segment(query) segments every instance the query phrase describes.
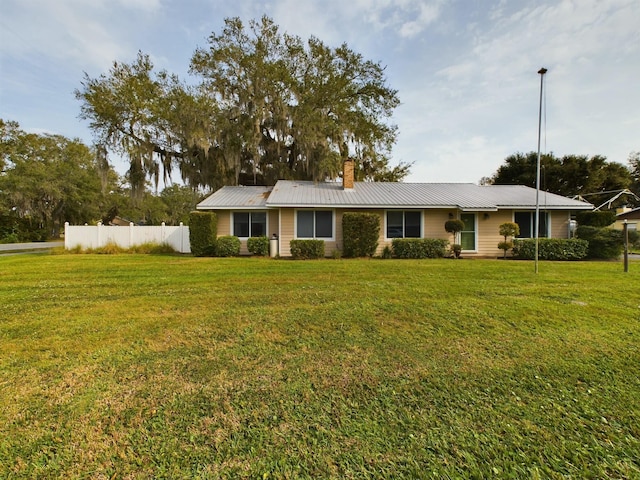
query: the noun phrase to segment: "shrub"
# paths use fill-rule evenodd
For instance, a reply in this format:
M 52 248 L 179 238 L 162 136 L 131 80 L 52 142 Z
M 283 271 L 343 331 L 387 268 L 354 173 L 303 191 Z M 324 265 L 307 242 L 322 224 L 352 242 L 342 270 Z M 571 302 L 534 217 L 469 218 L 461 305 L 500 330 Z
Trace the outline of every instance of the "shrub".
M 499 226 L 499 234 L 503 236 L 504 241 L 499 242 L 498 247 L 500 249 L 504 252 L 503 258 L 506 258 L 507 251 L 513 247 L 513 242 L 509 241 L 507 237 L 514 237 L 520 234 L 519 224 L 512 222 L 505 222 Z
M 460 244 L 452 244 L 450 250 L 451 252 L 454 257 L 454 258 L 459 259 L 461 255 L 462 247 Z
M 120 254 L 128 252 L 125 248 L 121 247 L 115 243 L 109 242 L 103 246 L 90 250 L 91 253 L 100 254 L 105 254 L 109 255 L 114 254 Z
M 267 256 L 269 252 L 269 239 L 265 236 L 259 236 L 257 237 L 251 237 L 247 239 L 247 248 L 249 252 L 255 255 L 263 256 Z
M 623 231 L 606 228 L 599 228 L 592 226 L 579 226 L 576 230 L 576 237 L 588 241 L 588 258 L 597 259 L 613 259 L 617 258 L 623 253 L 624 247 Z
M 290 241 L 290 248 L 291 254 L 294 259 L 316 259 L 323 258 L 325 254 L 325 244 L 323 240 L 317 240 L 313 239 L 305 240 L 298 239 Z
M 513 242 L 511 241 L 502 241 L 497 244 L 499 249 L 503 250 L 504 253 L 503 258 L 506 258 L 506 254 L 508 250 L 513 248 Z
M 213 256 L 215 253 L 217 230 L 217 217 L 215 213 L 211 212 L 204 212 L 194 211 L 189 214 L 189 235 L 191 251 L 194 256 Z
M 392 248 L 394 256 L 398 258 L 411 259 L 436 258 L 444 257 L 446 253 L 446 248 L 449 242 L 443 239 L 415 239 L 397 238 L 392 240 Z
M 344 244 L 343 247 L 345 257 L 370 257 L 374 255 L 377 248 L 380 234 L 380 216 L 376 214 L 366 213 L 347 212 L 343 214 L 342 223 Z
M 458 219 L 454 219 L 446 221 L 444 226 L 446 232 L 456 234 L 464 229 L 464 223 L 462 220 Z
M 381 258 L 386 259 L 391 259 L 393 255 L 392 252 L 392 250 L 387 244 L 383 249 L 381 256 Z
M 128 251 L 131 253 L 146 254 L 172 254 L 176 253 L 175 249 L 167 243 L 160 243 L 147 242 L 149 243 L 140 244 L 132 246 Z
M 588 242 L 580 239 L 557 239 L 541 238 L 539 241 L 539 247 L 538 258 L 542 260 L 580 260 L 586 258 L 588 250 Z M 531 260 L 535 258 L 535 239 L 514 239 L 513 254 L 514 258 L 520 259 Z
M 616 221 L 616 215 L 614 211 L 584 211 L 576 214 L 576 220 L 579 225 L 584 226 L 598 227 L 602 228 L 610 225 Z
M 217 239 L 215 247 L 215 255 L 219 257 L 228 257 L 239 256 L 240 252 L 241 244 L 240 239 L 236 236 L 230 236 L 222 236 Z

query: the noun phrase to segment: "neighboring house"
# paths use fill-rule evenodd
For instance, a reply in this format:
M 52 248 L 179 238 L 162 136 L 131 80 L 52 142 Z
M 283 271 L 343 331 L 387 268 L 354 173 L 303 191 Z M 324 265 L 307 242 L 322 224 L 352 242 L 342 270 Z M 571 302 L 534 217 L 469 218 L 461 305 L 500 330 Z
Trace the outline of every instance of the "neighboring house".
M 630 209 L 624 208 L 621 212 L 616 215 L 616 221 L 613 228 L 622 229 L 625 221 L 627 222 L 629 231 L 633 231 L 634 230 L 639 231 L 638 226 L 640 223 L 640 208 Z
M 453 237 L 445 231 L 444 224 L 449 219 L 460 218 L 466 226 L 459 236 L 464 257 L 497 257 L 503 254 L 497 244 L 504 239 L 499 235 L 499 225 L 506 222 L 517 222 L 520 227 L 520 238 L 534 237 L 536 190 L 525 186 L 495 185 L 484 186 L 456 183 L 353 182 L 353 162 L 346 162 L 343 182 L 320 182 L 279 180 L 274 187 L 252 186 L 225 186 L 197 205 L 197 209 L 214 211 L 218 218 L 218 235 L 236 235 L 242 240 L 242 253 L 247 253 L 246 240 L 252 236 L 278 236 L 280 256 L 290 256 L 290 241 L 294 239 L 321 239 L 325 241 L 325 254 L 330 257 L 335 249 L 342 250 L 342 215 L 346 212 L 366 212 L 379 214 L 381 229 L 377 254 L 395 238 L 442 238 L 454 243 Z M 569 238 L 571 217 L 577 210 L 593 210 L 592 204 L 540 191 L 540 237 Z

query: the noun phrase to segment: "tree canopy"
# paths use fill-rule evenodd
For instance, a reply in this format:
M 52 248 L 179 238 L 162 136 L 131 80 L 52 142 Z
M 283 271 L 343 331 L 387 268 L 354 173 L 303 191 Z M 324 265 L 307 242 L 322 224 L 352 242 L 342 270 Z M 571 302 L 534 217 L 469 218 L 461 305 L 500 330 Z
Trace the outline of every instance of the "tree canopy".
M 541 155 L 541 177 L 540 188 L 545 191 L 569 197 L 584 196 L 586 200 L 597 206 L 611 198 L 615 192 L 632 187 L 633 179 L 630 170 L 624 165 L 614 162 L 607 162 L 606 157 L 595 155 L 590 157 L 585 155 L 566 155 L 559 158 L 550 153 Z M 536 174 L 537 152 L 529 152 L 528 154 L 516 153 L 506 158 L 504 163 L 497 171 L 491 179 L 492 184 L 514 184 L 525 185 L 535 188 L 536 184 Z M 628 199 L 621 198 L 619 203 L 625 203 Z
M 409 165 L 389 166 L 389 154 L 398 132 L 388 121 L 399 102 L 397 92 L 387 85 L 383 66 L 367 60 L 344 44 L 333 49 L 314 36 L 306 40 L 281 32 L 270 18 L 264 17 L 259 21 L 250 21 L 247 27 L 237 18 L 226 19 L 222 32 L 210 34 L 207 48 L 197 48 L 191 59 L 190 72 L 198 81 L 189 85 L 165 71 L 155 72 L 148 55 L 141 53 L 131 65 L 115 62 L 109 73 L 96 78 L 86 76 L 75 96 L 82 102 L 81 117 L 88 120 L 99 142 L 112 151 L 125 155 L 130 161 L 128 176 L 133 188 L 141 188 L 146 178 L 159 179 L 160 174 L 167 175 L 176 167 L 187 185 L 214 189 L 226 184 L 273 184 L 279 179 L 304 179 L 321 180 L 338 178 L 345 158 L 355 159 L 357 179 L 398 181 L 408 174 Z
M 105 153 L 101 148 L 90 148 L 77 139 L 72 140 L 60 135 L 26 133 L 17 122 L 0 120 L 0 242 L 39 241 L 57 237 L 65 221 L 73 224 L 94 223 L 101 220 L 106 224 L 118 215 L 136 223 L 153 224 L 165 223 L 174 225 L 187 220 L 188 214 L 203 197 L 191 187 L 174 185 L 167 187 L 157 196 L 145 188 L 137 199 L 131 197 L 130 190 L 106 160 Z
M 5 227 L 8 222 L 18 221 L 30 225 L 32 232 L 41 232 L 34 235 L 31 239 L 42 240 L 52 236 L 56 236 L 65 221 L 83 223 L 97 217 L 101 205 L 99 200 L 104 192 L 102 179 L 114 172 L 101 171 L 94 152 L 79 140 L 71 140 L 60 135 L 38 134 L 27 133 L 21 130 L 17 122 L 0 120 L 0 157 L 3 169 L 0 178 L 0 206 L 4 213 L 2 222 Z

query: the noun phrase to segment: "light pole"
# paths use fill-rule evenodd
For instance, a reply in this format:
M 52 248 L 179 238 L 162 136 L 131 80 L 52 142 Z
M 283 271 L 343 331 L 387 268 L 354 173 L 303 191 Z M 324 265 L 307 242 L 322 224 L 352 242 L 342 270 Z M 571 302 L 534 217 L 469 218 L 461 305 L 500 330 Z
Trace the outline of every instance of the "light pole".
M 543 96 L 543 82 L 544 76 L 547 72 L 547 69 L 543 67 L 536 73 L 540 74 L 540 92 L 539 111 L 537 156 L 536 175 L 536 199 L 535 222 L 535 273 L 538 274 L 539 241 L 539 222 L 540 210 L 539 203 L 540 181 L 541 159 L 540 149 L 541 139 L 542 100 Z

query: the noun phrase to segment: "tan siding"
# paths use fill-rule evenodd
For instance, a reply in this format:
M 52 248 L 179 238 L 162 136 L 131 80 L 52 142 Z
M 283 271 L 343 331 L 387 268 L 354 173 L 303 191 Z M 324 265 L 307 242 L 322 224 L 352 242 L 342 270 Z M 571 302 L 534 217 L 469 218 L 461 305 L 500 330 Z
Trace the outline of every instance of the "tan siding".
M 485 218 L 485 213 L 481 212 L 477 213 L 477 225 L 478 231 L 477 235 L 478 243 L 476 256 L 481 257 L 499 257 L 503 256 L 503 251 L 498 248 L 498 243 L 505 240 L 499 233 L 499 228 L 501 224 L 513 221 L 513 214 L 511 210 L 504 210 L 506 211 L 487 212 L 488 218 Z
M 281 220 L 280 249 L 280 256 L 287 257 L 291 255 L 290 250 L 290 242 L 294 237 L 294 209 L 290 208 L 280 210 Z
M 280 237 L 279 228 L 279 210 L 275 209 L 268 211 L 268 218 L 267 223 L 268 221 L 267 229 L 268 227 L 267 235 L 270 239 L 275 233 Z
M 424 211 L 424 238 L 443 239 L 449 240 L 451 243 L 454 237 L 445 230 L 444 225 L 449 219 L 449 213 L 452 213 L 455 217 L 457 214 L 452 210 L 433 210 L 429 209 Z
M 570 217 L 569 212 L 565 211 L 559 211 L 557 212 L 550 212 L 550 228 L 551 226 L 550 235 L 551 238 L 569 238 L 569 223 Z

